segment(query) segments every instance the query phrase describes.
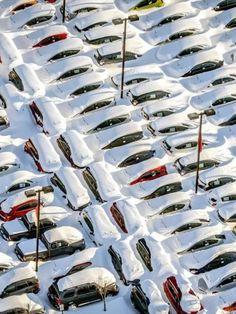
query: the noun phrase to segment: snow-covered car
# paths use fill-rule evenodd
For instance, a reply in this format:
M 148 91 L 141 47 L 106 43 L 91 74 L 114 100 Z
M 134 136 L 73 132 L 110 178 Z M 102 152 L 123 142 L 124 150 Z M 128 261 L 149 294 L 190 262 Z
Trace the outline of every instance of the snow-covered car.
M 221 127 L 235 125 L 236 123 L 236 102 L 232 102 L 234 103 L 227 105 L 229 106 L 224 106 L 220 108 L 214 108 L 214 110 L 215 114 L 209 117 L 208 116 L 208 121 L 217 126 L 223 126 Z
M 214 70 L 219 68 L 223 66 L 222 56 L 216 48 L 212 48 L 214 49 L 200 51 L 196 54 L 193 54 L 185 57 L 178 60 L 174 60 L 163 67 L 163 71 L 167 74 L 176 78 L 181 77 L 187 77 L 206 72 Z
M 46 313 L 43 304 L 38 297 L 33 294 L 29 293 L 30 294 L 25 294 L 10 296 L 3 299 L 0 299 L 0 306 L 2 314 L 15 313 L 19 312 L 22 313 L 27 313 L 27 310 L 29 313 L 36 314 L 42 314 Z
M 31 211 L 26 214 L 20 218 L 1 224 L 0 231 L 3 238 L 8 241 L 17 241 L 23 238 L 35 238 L 36 234 L 37 223 L 36 221 L 37 219 L 35 211 Z M 67 217 L 68 215 L 67 211 L 63 208 L 58 206 L 47 206 L 40 209 L 40 227 L 39 232 L 41 234 L 50 229 L 57 227 L 57 221 Z
M 105 161 L 119 168 L 127 167 L 133 165 L 137 164 L 144 161 L 152 158 L 155 156 L 156 152 L 155 148 L 152 142 L 148 140 L 144 140 L 140 139 L 142 140 L 136 141 L 134 142 L 124 146 L 114 148 L 105 152 L 104 157 Z
M 79 98 L 71 99 L 56 104 L 56 105 L 61 113 L 65 118 L 70 119 L 76 118 L 82 115 L 105 108 L 111 106 L 115 104 L 115 98 L 117 91 L 110 87 L 102 87 L 96 90 L 88 91 L 87 93 L 81 94 Z
M 101 87 L 105 87 L 105 81 L 107 77 L 107 73 L 108 72 L 105 71 L 101 72 L 94 72 L 86 73 L 82 75 L 61 83 L 62 84 L 52 85 L 48 86 L 47 89 L 49 97 L 57 97 L 61 99 L 65 99 L 68 97 L 77 97 L 82 95 L 83 94 L 93 90 L 100 89 Z
M 111 215 L 112 215 L 113 219 L 119 227 L 124 233 L 131 234 L 140 234 L 145 233 L 146 229 L 145 222 L 136 207 L 136 204 L 135 199 L 131 198 L 124 198 L 126 199 L 122 199 L 118 200 L 111 205 L 109 209 Z
M 4 253 L 0 252 L 0 275 L 3 271 L 4 272 L 9 269 L 17 265 L 19 263 L 15 261 L 10 256 Z
M 99 132 L 115 126 L 129 122 L 131 119 L 131 115 L 129 106 L 123 105 L 115 105 L 117 106 L 112 106 L 89 114 L 78 118 L 75 122 L 76 124 L 76 129 L 81 133 L 86 134 L 90 134 Z
M 10 152 L 4 152 L 0 153 L 0 176 L 8 174 L 16 171 L 21 167 L 21 163 L 18 157 L 13 153 L 9 151 Z
M 85 182 L 89 189 L 95 197 L 97 201 L 101 202 L 110 201 L 120 198 L 121 195 L 118 184 L 115 181 L 110 173 L 108 168 L 107 165 L 102 162 L 94 162 L 82 172 L 82 176 Z
M 85 247 L 85 242 L 82 233 L 77 229 L 73 227 L 69 226 L 61 226 L 45 231 L 41 236 L 39 242 L 39 248 L 38 255 L 40 260 L 50 259 L 50 258 L 73 253 L 77 250 L 83 250 Z M 15 247 L 15 252 L 19 260 L 24 261 L 34 261 L 36 254 L 35 250 L 36 244 L 36 239 L 29 239 L 17 243 Z
M 106 289 L 106 295 L 117 295 L 119 291 L 118 285 L 116 284 L 116 280 L 113 274 L 104 267 L 91 267 L 93 268 L 88 268 L 81 271 L 64 277 L 55 282 L 49 287 L 48 292 L 48 297 L 50 302 L 56 309 L 60 310 L 62 304 L 63 305 L 63 309 L 68 310 L 70 305 L 80 306 L 88 304 L 99 301 L 101 301 L 101 293 L 99 289 Z
M 90 13 L 83 16 L 80 16 L 75 20 L 74 25 L 75 23 L 75 28 L 78 32 L 87 31 L 107 24 L 113 20 L 114 19 L 123 18 L 126 16 L 121 11 L 112 8 L 112 9 L 93 11 Z
M 62 194 L 62 197 L 66 199 L 67 201 L 67 206 L 71 208 L 73 210 L 82 210 L 82 209 L 90 204 L 90 198 L 86 189 L 82 184 L 77 176 L 74 172 L 72 168 L 68 167 L 62 167 L 55 173 L 54 173 L 50 180 L 54 186 L 58 187 L 58 188 Z
M 88 144 L 93 151 L 96 152 L 96 148 L 104 150 L 109 149 L 113 149 L 139 140 L 143 138 L 143 133 L 142 128 L 139 123 L 131 121 L 117 126 L 114 126 L 112 129 L 108 129 L 101 132 L 90 135 L 87 139 Z
M 236 254 L 234 246 L 234 243 L 226 243 L 208 249 L 197 252 L 186 254 L 180 257 L 180 263 L 192 273 L 195 274 L 199 274 L 207 272 L 212 270 L 217 269 L 233 262 L 236 262 Z
M 8 118 L 7 111 L 5 109 L 1 109 L 0 107 L 0 131 L 1 131 L 9 127 L 10 125 L 9 119 Z
M 44 95 L 45 89 L 43 83 L 40 81 L 35 72 L 30 65 L 24 63 L 18 65 L 11 69 L 11 70 L 8 75 L 9 77 L 9 81 L 13 83 L 17 89 L 21 92 L 27 93 L 32 97 L 37 97 L 42 96 Z
M 57 107 L 49 98 L 43 97 L 41 98 L 35 99 L 29 106 L 29 108 L 35 121 L 35 122 L 41 131 L 46 134 L 52 136 L 59 134 L 65 131 L 66 129 L 66 122 L 63 116 L 60 112 Z
M 84 32 L 83 37 L 84 35 L 84 40 L 87 44 L 91 45 L 98 46 L 122 39 L 123 35 L 123 30 L 124 28 L 122 24 L 116 25 L 112 24 L 108 24 L 101 27 L 96 27 Z M 132 25 L 128 25 L 127 30 L 126 38 L 130 38 L 136 35 L 136 33 L 135 29 L 130 26 Z M 109 12 L 103 12 L 104 15 L 108 14 L 109 17 Z M 97 12 L 96 15 L 98 14 Z
M 79 14 L 88 13 L 92 11 L 96 12 L 103 11 L 109 9 L 114 8 L 113 0 L 109 0 L 105 2 L 102 0 L 81 0 L 75 0 L 66 3 L 65 10 L 66 19 L 69 20 L 74 18 Z M 63 9 L 61 6 L 61 13 Z
M 150 66 L 145 65 L 141 65 L 129 68 L 125 70 L 124 75 L 124 85 L 128 87 L 128 86 L 138 84 L 145 81 L 149 81 L 158 79 L 163 77 L 163 73 L 161 72 L 160 67 L 156 64 L 155 63 Z M 116 86 L 120 86 L 121 84 L 121 78 L 122 74 L 119 73 L 111 77 L 112 83 Z
M 158 217 L 153 219 L 149 219 L 147 222 L 147 226 L 149 231 L 158 233 L 166 235 L 174 234 L 178 234 L 186 231 L 205 226 L 210 224 L 210 218 L 208 213 L 203 210 L 199 210 L 195 209 L 196 210 L 189 210 L 162 217 Z
M 112 264 L 118 275 L 125 285 L 129 285 L 133 280 L 138 279 L 144 274 L 144 269 L 140 261 L 136 258 L 128 240 L 121 240 L 123 241 L 113 242 L 113 244 L 109 246 L 108 251 L 110 255 Z
M 201 274 L 201 278 L 198 281 L 198 289 L 204 293 L 215 293 L 227 290 L 235 287 L 236 285 L 235 279 L 236 277 L 236 262 L 233 262 L 228 264 L 217 269 L 212 270 L 212 271 Z
M 1 43 L 0 50 L 0 63 L 4 65 L 10 65 L 13 63 L 22 63 L 22 57 L 14 43 L 12 39 L 4 33 L 1 33 L 0 36 L 0 40 L 2 44 Z
M 19 93 L 19 91 L 14 85 L 10 83 L 5 83 L 7 84 L 1 84 L 0 89 L 0 107 L 6 109 L 11 103 L 17 111 L 27 102 L 28 102 L 29 95 L 23 94 L 24 93 Z
M 109 244 L 116 240 L 119 240 L 120 236 L 120 234 L 117 229 L 115 225 L 111 222 L 107 214 L 103 208 L 99 205 L 94 205 L 86 208 L 82 210 L 81 215 L 79 222 L 92 240 L 97 246 L 105 244 Z
M 222 1 L 218 0 L 216 1 L 214 0 L 212 4 L 212 1 L 210 4 L 214 6 L 213 9 L 215 11 L 222 11 L 231 9 L 235 7 L 236 7 L 236 4 L 234 0 L 224 0 Z
M 0 9 L 0 14 L 1 16 L 5 16 L 9 15 L 14 14 L 18 11 L 22 10 L 35 4 L 39 2 L 36 0 L 4 0 L 1 2 Z
M 61 163 L 60 157 L 55 150 L 49 138 L 43 133 L 40 133 L 33 136 L 27 140 L 24 146 L 24 151 L 30 155 L 35 163 L 38 171 L 46 173 L 51 173 L 56 171 L 60 168 L 62 164 Z
M 169 276 L 163 284 L 163 288 L 166 296 L 168 300 L 178 314 L 184 314 L 188 313 L 195 314 L 204 314 L 205 312 L 200 302 L 199 298 L 192 289 L 191 286 L 190 282 L 181 277 L 177 275 L 175 276 Z
M 218 207 L 225 204 L 236 200 L 236 182 L 232 182 L 214 189 L 210 191 L 209 192 L 207 196 L 209 204 L 214 207 L 216 206 Z
M 157 314 L 155 313 L 168 314 L 169 312 L 169 306 L 162 298 L 161 293 L 157 286 L 153 281 L 149 279 L 145 279 L 140 283 L 132 288 L 130 296 L 131 301 L 134 306 L 138 311 L 138 312 L 142 314 L 142 313 Z
M 209 170 L 199 174 L 199 184 L 198 184 L 200 188 L 206 191 L 213 189 L 228 183 L 233 182 L 236 180 L 236 168 L 232 162 L 223 165 L 214 169 L 209 169 Z
M 236 220 L 236 202 L 234 202 L 230 204 L 226 204 L 220 207 L 217 212 L 219 217 L 222 222 L 227 223 L 231 223 L 235 224 Z
M 172 173 L 161 177 L 156 179 L 152 181 L 142 182 L 140 184 L 134 185 L 128 187 L 128 192 L 134 197 L 146 200 L 152 199 L 158 197 L 183 190 L 182 181 L 181 176 L 180 175 L 176 173 Z
M 17 192 L 24 190 L 28 188 L 33 187 L 38 184 L 39 184 L 40 178 L 44 177 L 40 175 L 35 175 L 35 174 L 29 171 L 24 170 L 20 170 L 3 176 L 2 176 L 0 184 L 0 196 L 3 197 L 7 197 Z
M 198 10 L 191 5 L 192 4 L 187 1 L 185 2 L 178 3 L 173 3 L 169 5 L 163 7 L 158 10 L 154 10 L 149 13 L 140 16 L 139 19 L 139 24 L 143 30 L 148 30 L 156 26 L 161 26 L 165 24 L 167 24 L 179 19 L 183 19 L 183 18 L 195 16 Z
M 7 271 L 2 273 L 0 276 L 0 283 L 1 281 L 0 288 L 0 300 L 4 298 L 9 297 L 15 295 L 21 295 L 25 293 L 38 293 L 40 289 L 39 286 L 39 281 L 37 275 L 30 264 L 21 263 L 21 264 L 15 267 L 14 267 Z
M 48 25 L 50 23 L 56 18 L 56 10 L 54 6 L 50 4 L 47 4 L 39 3 L 19 11 L 15 14 L 8 17 L 8 16 L 1 18 L 0 23 L 0 27 L 2 31 L 16 31 L 20 29 L 31 29 L 35 27 Z
M 59 147 L 63 154 L 70 163 L 72 167 L 78 168 L 82 168 L 88 166 L 94 159 L 92 151 L 90 150 L 79 133 L 75 130 L 68 130 L 60 135 L 57 139 L 58 148 Z
M 122 40 L 117 40 L 117 41 L 109 43 L 97 49 L 94 55 L 94 57 L 97 63 L 102 66 L 105 65 L 119 63 L 122 61 Z M 142 56 L 142 55 L 150 49 L 150 46 L 146 43 L 137 35 L 136 37 L 130 38 L 127 39 L 126 43 L 125 60 L 128 67 L 128 63 L 127 61 L 135 60 Z
M 84 48 L 82 40 L 79 38 L 74 37 L 70 37 L 65 40 L 61 40 L 53 43 L 49 45 L 43 47 L 37 48 L 24 54 L 23 55 L 23 59 L 27 62 L 31 61 L 39 65 L 43 65 L 49 62 L 55 62 L 59 60 L 67 58 L 71 56 L 75 56 L 79 54 L 83 49 Z M 57 29 L 51 29 L 53 30 L 49 33 L 53 33 L 57 31 Z M 56 35 L 51 35 L 50 38 L 54 36 Z
M 157 157 L 153 157 L 151 158 L 143 161 L 143 162 L 126 167 L 116 173 L 117 178 L 124 184 L 134 185 L 142 182 L 155 180 L 155 179 L 163 176 L 168 174 L 168 172 L 166 166 L 162 164 L 162 160 Z
M 220 164 L 224 164 L 231 159 L 232 159 L 232 156 L 229 150 L 225 149 L 223 153 L 222 154 L 222 149 L 219 149 L 219 147 L 213 147 L 209 148 L 206 148 L 201 152 L 199 164 L 197 161 L 197 152 L 195 151 L 191 153 L 188 155 L 181 157 L 176 160 L 175 161 L 173 165 L 181 175 L 185 175 L 196 171 L 196 170 L 198 166 L 200 171 L 203 170 L 210 168 L 219 166 Z
M 86 56 L 72 56 L 69 58 L 63 59 L 56 62 L 50 63 L 45 65 L 36 71 L 36 73 L 40 80 L 45 84 L 54 83 L 58 84 L 64 81 L 74 77 L 77 76 L 90 72 L 92 72 L 95 67 L 93 61 L 90 57 Z
M 153 217 L 157 215 L 161 215 L 165 216 L 176 212 L 183 211 L 191 209 L 191 196 L 189 195 L 185 192 L 175 192 L 175 193 L 170 196 L 169 194 L 165 195 L 152 199 L 145 201 L 141 201 L 141 202 L 137 204 L 137 208 L 141 214 L 147 218 L 149 218 Z
M 230 29 L 235 27 L 235 22 L 236 4 L 234 8 L 233 7 L 229 10 L 225 10 L 216 15 L 211 17 L 209 23 L 210 26 L 214 28 L 221 27 L 219 26 Z M 230 2 L 229 0 L 228 2 Z
M 38 202 L 37 198 L 36 196 L 26 197 L 25 192 L 23 191 L 10 196 L 6 199 L 3 200 L 0 204 L 0 218 L 4 221 L 9 221 L 20 217 L 24 215 L 28 212 L 36 209 Z M 49 193 L 45 194 L 42 190 L 41 195 L 41 205 L 46 206 L 44 205 L 49 205 L 54 199 L 53 191 Z M 34 189 L 37 190 L 43 188 L 40 186 L 34 186 Z
M 168 42 L 180 39 L 183 37 L 190 36 L 197 34 L 204 32 L 203 31 L 202 25 L 196 17 L 192 17 L 194 18 L 188 18 L 175 21 L 173 23 L 169 23 L 164 25 L 160 27 L 155 27 L 150 30 L 145 32 L 142 36 L 143 39 L 153 46 L 168 43 Z
M 165 4 L 164 0 L 114 0 L 114 2 L 117 8 L 122 11 L 126 12 L 132 10 L 143 10 L 155 8 L 159 8 L 165 5 Z
M 181 113 L 177 113 L 161 118 L 163 119 L 156 119 L 152 121 L 146 126 L 147 130 L 147 131 L 151 133 L 151 135 L 156 136 L 156 135 L 163 136 L 170 134 L 174 134 L 180 132 L 186 131 L 192 129 L 196 129 L 198 126 L 198 122 L 194 121 L 191 120 L 186 117 L 180 112 Z

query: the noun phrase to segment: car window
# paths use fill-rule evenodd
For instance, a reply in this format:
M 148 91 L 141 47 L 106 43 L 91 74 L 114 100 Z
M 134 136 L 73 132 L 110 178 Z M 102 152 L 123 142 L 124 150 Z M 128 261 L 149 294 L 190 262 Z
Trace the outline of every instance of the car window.
M 227 97 L 221 98 L 212 103 L 212 106 L 216 106 L 221 105 L 226 103 L 231 102 L 236 100 L 236 97 L 229 96 Z
M 84 213 L 83 214 L 83 218 L 87 226 L 92 233 L 94 233 L 94 229 L 91 221 L 88 216 Z
M 106 107 L 112 104 L 112 100 L 108 101 L 103 101 L 97 102 L 93 104 L 90 105 L 86 108 L 80 113 L 81 115 L 86 113 L 100 109 L 104 107 Z
M 0 94 L 0 107 L 6 108 L 7 106 L 7 104 L 3 96 Z
M 133 133 L 125 135 L 116 139 L 109 144 L 102 148 L 103 149 L 110 149 L 114 147 L 118 147 L 124 145 L 138 140 L 143 138 L 143 132 L 140 131 L 140 132 Z
M 186 15 L 183 13 L 177 13 L 179 14 L 175 14 L 164 19 L 160 22 L 156 25 L 159 26 L 160 26 L 171 22 L 179 19 L 184 17 Z
M 116 40 L 118 40 L 122 37 L 116 36 L 106 36 L 104 37 L 91 40 L 87 39 L 86 40 L 89 44 L 96 45 L 98 45 L 106 43 L 112 42 Z
M 160 214 L 162 215 L 170 213 L 183 209 L 185 206 L 185 204 L 180 203 L 178 204 L 174 204 L 165 208 Z
M 12 186 L 8 189 L 8 192 L 10 192 L 22 189 L 31 185 L 30 184 L 29 182 L 21 182 L 23 183 L 16 184 Z
M 22 205 L 18 205 L 20 206 L 15 210 L 18 211 L 16 212 L 23 211 L 30 209 L 34 209 L 37 205 L 37 201 L 35 200 L 33 201 Z
M 129 114 L 120 116 L 110 119 L 109 119 L 101 123 L 93 129 L 87 132 L 88 133 L 98 132 L 105 129 L 109 128 L 113 126 L 118 125 L 128 120 L 129 120 Z
M 68 194 L 67 193 L 65 186 L 56 174 L 54 174 L 52 178 L 51 176 L 51 179 L 50 179 L 53 184 L 57 186 L 58 186 L 58 187 L 64 194 Z
M 24 87 L 21 79 L 14 69 L 10 72 L 9 73 L 9 81 L 11 81 L 20 91 L 24 91 Z
M 211 84 L 213 86 L 215 86 L 226 83 L 233 81 L 236 79 L 235 77 L 232 77 L 228 76 L 230 77 L 225 77 L 214 80 Z
M 56 81 L 66 79 L 74 76 L 77 75 L 87 72 L 90 68 L 88 67 L 77 67 L 79 68 L 75 68 L 71 70 L 69 70 L 57 78 Z
M 84 93 L 97 89 L 102 85 L 100 84 L 91 84 L 93 85 L 88 85 L 78 89 L 74 91 L 71 95 L 72 96 L 77 96 Z
M 235 274 L 233 275 L 232 275 L 222 281 L 221 282 L 221 283 L 216 286 L 218 287 L 222 287 L 235 282 L 236 285 L 236 274 Z
M 197 45 L 183 50 L 175 57 L 178 58 L 179 58 L 192 54 L 203 50 L 205 47 L 204 45 Z
M 134 79 L 133 79 L 126 81 L 125 85 L 130 86 L 128 85 L 137 84 L 139 83 L 147 80 L 147 78 L 136 78 Z
M 51 16 L 43 16 L 37 17 L 31 20 L 26 23 L 25 24 L 25 25 L 30 26 L 39 25 L 37 24 L 43 23 L 52 19 L 54 17 L 50 15 Z
M 71 298 L 75 295 L 75 290 L 73 289 L 69 290 L 68 290 L 64 293 L 63 297 L 64 299 Z
M 120 167 L 126 167 L 133 164 L 136 164 L 145 160 L 149 159 L 154 156 L 155 152 L 155 150 L 145 150 L 147 151 L 143 151 L 130 156 L 127 158 L 117 166 Z
M 66 50 L 62 52 L 60 52 L 53 56 L 48 60 L 48 62 L 50 61 L 54 61 L 64 58 L 78 54 L 81 51 L 78 49 L 72 49 L 70 50 Z

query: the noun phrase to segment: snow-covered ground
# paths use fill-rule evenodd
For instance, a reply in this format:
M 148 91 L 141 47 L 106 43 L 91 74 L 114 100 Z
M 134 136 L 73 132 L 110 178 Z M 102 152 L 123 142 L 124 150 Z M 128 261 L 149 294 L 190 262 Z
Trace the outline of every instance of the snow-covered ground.
M 61 256 L 40 261 L 38 274 L 40 289 L 37 295 L 48 313 L 56 313 L 47 296 L 48 289 L 56 276 L 66 274 L 73 261 L 73 256 L 78 257 L 78 263 L 91 262 L 91 267 L 104 267 L 114 274 L 119 290 L 117 296 L 107 296 L 107 313 L 137 313 L 129 298 L 133 285 L 125 285 L 112 264 L 110 253 L 111 247 L 121 255 L 123 272 L 127 280 L 139 279 L 148 290 L 155 288 L 149 296 L 149 314 L 162 314 L 157 306 L 161 300 L 170 305 L 170 313 L 185 314 L 206 313 L 210 314 L 236 313 L 236 306 L 230 309 L 229 305 L 236 304 L 235 277 L 231 278 L 231 285 L 216 287 L 225 276 L 235 276 L 234 263 L 200 274 L 191 273 L 189 268 L 200 268 L 217 256 L 217 249 L 235 253 L 236 232 L 232 231 L 236 224 L 235 213 L 236 191 L 235 175 L 236 137 L 236 71 L 235 64 L 236 23 L 226 27 L 236 16 L 236 0 L 230 8 L 221 11 L 213 10 L 221 0 L 165 0 L 164 6 L 133 10 L 140 0 L 66 1 L 67 15 L 77 8 L 78 14 L 62 23 L 62 0 L 50 1 L 39 0 L 23 10 L 13 11 L 21 3 L 34 3 L 29 0 L 0 0 L 0 132 L 0 201 L 7 216 L 11 206 L 27 200 L 22 191 L 62 181 L 62 188 L 54 186 L 53 197 L 45 203 L 51 210 L 64 207 L 63 217 L 55 218 L 57 227 L 70 226 L 80 231 L 85 239 L 86 249 L 69 257 Z M 128 20 L 126 49 L 133 58 L 125 63 L 124 98 L 120 99 L 123 26 L 112 23 L 112 19 L 122 19 L 134 14 L 140 16 L 137 21 Z M 201 161 L 210 162 L 209 167 L 200 162 L 199 191 L 195 193 L 197 150 L 199 126 L 198 113 L 214 108 L 214 115 L 203 115 Z M 5 254 L 10 257 L 10 268 L 20 262 L 14 251 L 17 243 L 0 238 L 0 267 L 6 258 Z M 166 294 L 165 281 L 173 275 L 182 294 L 176 308 Z M 72 307 L 63 313 L 103 314 L 103 302 L 98 302 L 78 308 Z M 145 264 L 138 248 L 141 243 L 145 242 L 151 255 L 152 272 Z M 46 22 L 28 26 L 24 24 L 40 15 L 50 17 Z M 200 241 L 207 241 L 197 254 L 192 247 Z M 19 232 L 19 222 L 14 220 L 9 226 Z M 7 284 L 0 276 L 1 292 Z M 51 43 L 42 40 L 51 36 L 55 36 Z M 200 63 L 203 73 L 194 73 Z M 85 8 L 95 6 L 95 10 L 84 12 Z M 203 190 L 212 181 L 212 190 Z M 113 53 L 114 58 L 99 58 Z M 5 127 L 1 120 L 8 114 Z M 211 249 L 210 240 L 218 245 Z M 212 294 L 216 288 L 223 291 Z M 36 262 L 30 261 L 33 270 Z M 197 118 L 191 119 L 193 112 Z M 115 42 L 107 43 L 111 38 Z

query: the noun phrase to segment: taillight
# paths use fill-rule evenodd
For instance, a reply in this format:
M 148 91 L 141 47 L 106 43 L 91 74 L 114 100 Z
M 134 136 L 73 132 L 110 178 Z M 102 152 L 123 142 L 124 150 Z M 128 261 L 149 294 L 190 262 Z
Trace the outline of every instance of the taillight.
M 223 310 L 227 312 L 231 312 L 236 310 L 236 302 L 234 303 L 229 306 L 223 308 Z
M 58 305 L 63 304 L 62 300 L 59 298 L 55 298 L 55 303 Z

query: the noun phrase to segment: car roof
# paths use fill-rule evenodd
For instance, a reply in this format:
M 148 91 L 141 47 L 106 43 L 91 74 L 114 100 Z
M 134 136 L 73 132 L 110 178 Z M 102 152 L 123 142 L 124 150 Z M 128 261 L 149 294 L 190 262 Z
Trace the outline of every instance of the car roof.
M 19 165 L 20 161 L 17 155 L 16 155 L 12 152 L 8 151 L 10 152 L 1 152 L 0 155 L 0 167 L 5 165 L 13 163 L 18 163 Z
M 9 64 L 15 63 L 19 63 L 23 62 L 22 57 L 14 43 L 13 40 L 3 33 L 0 33 L 0 40 L 2 44 L 1 43 L 0 49 L 0 53 L 3 63 L 7 62 Z
M 65 218 L 70 215 L 66 209 L 62 207 L 58 206 L 45 206 L 40 209 L 40 220 L 47 219 L 48 219 L 51 221 L 56 222 L 61 220 Z M 27 218 L 30 223 L 36 223 L 37 220 L 36 213 L 35 211 L 31 211 L 26 214 L 26 216 Z
M 2 312 L 12 310 L 18 308 L 26 310 L 31 311 L 43 310 L 43 305 L 40 300 L 35 294 L 31 293 L 28 294 L 24 293 L 26 294 L 16 295 L 11 296 L 1 299 L 0 300 L 0 307 Z
M 83 236 L 81 232 L 77 229 L 73 227 L 69 226 L 62 226 L 60 227 L 54 228 L 44 232 L 44 235 L 48 242 L 51 243 L 63 240 L 70 244 L 77 242 L 83 239 Z
M 236 213 L 236 202 L 231 202 L 233 203 L 223 205 L 219 208 L 218 212 L 222 218 L 223 217 L 226 220 L 230 218 L 230 217 L 235 215 Z
M 229 176 L 236 177 L 236 168 L 234 165 L 233 160 L 228 163 L 224 165 L 219 166 L 216 168 L 210 169 L 200 173 L 199 175 L 199 179 L 203 182 L 207 184 L 211 181 L 219 178 Z

